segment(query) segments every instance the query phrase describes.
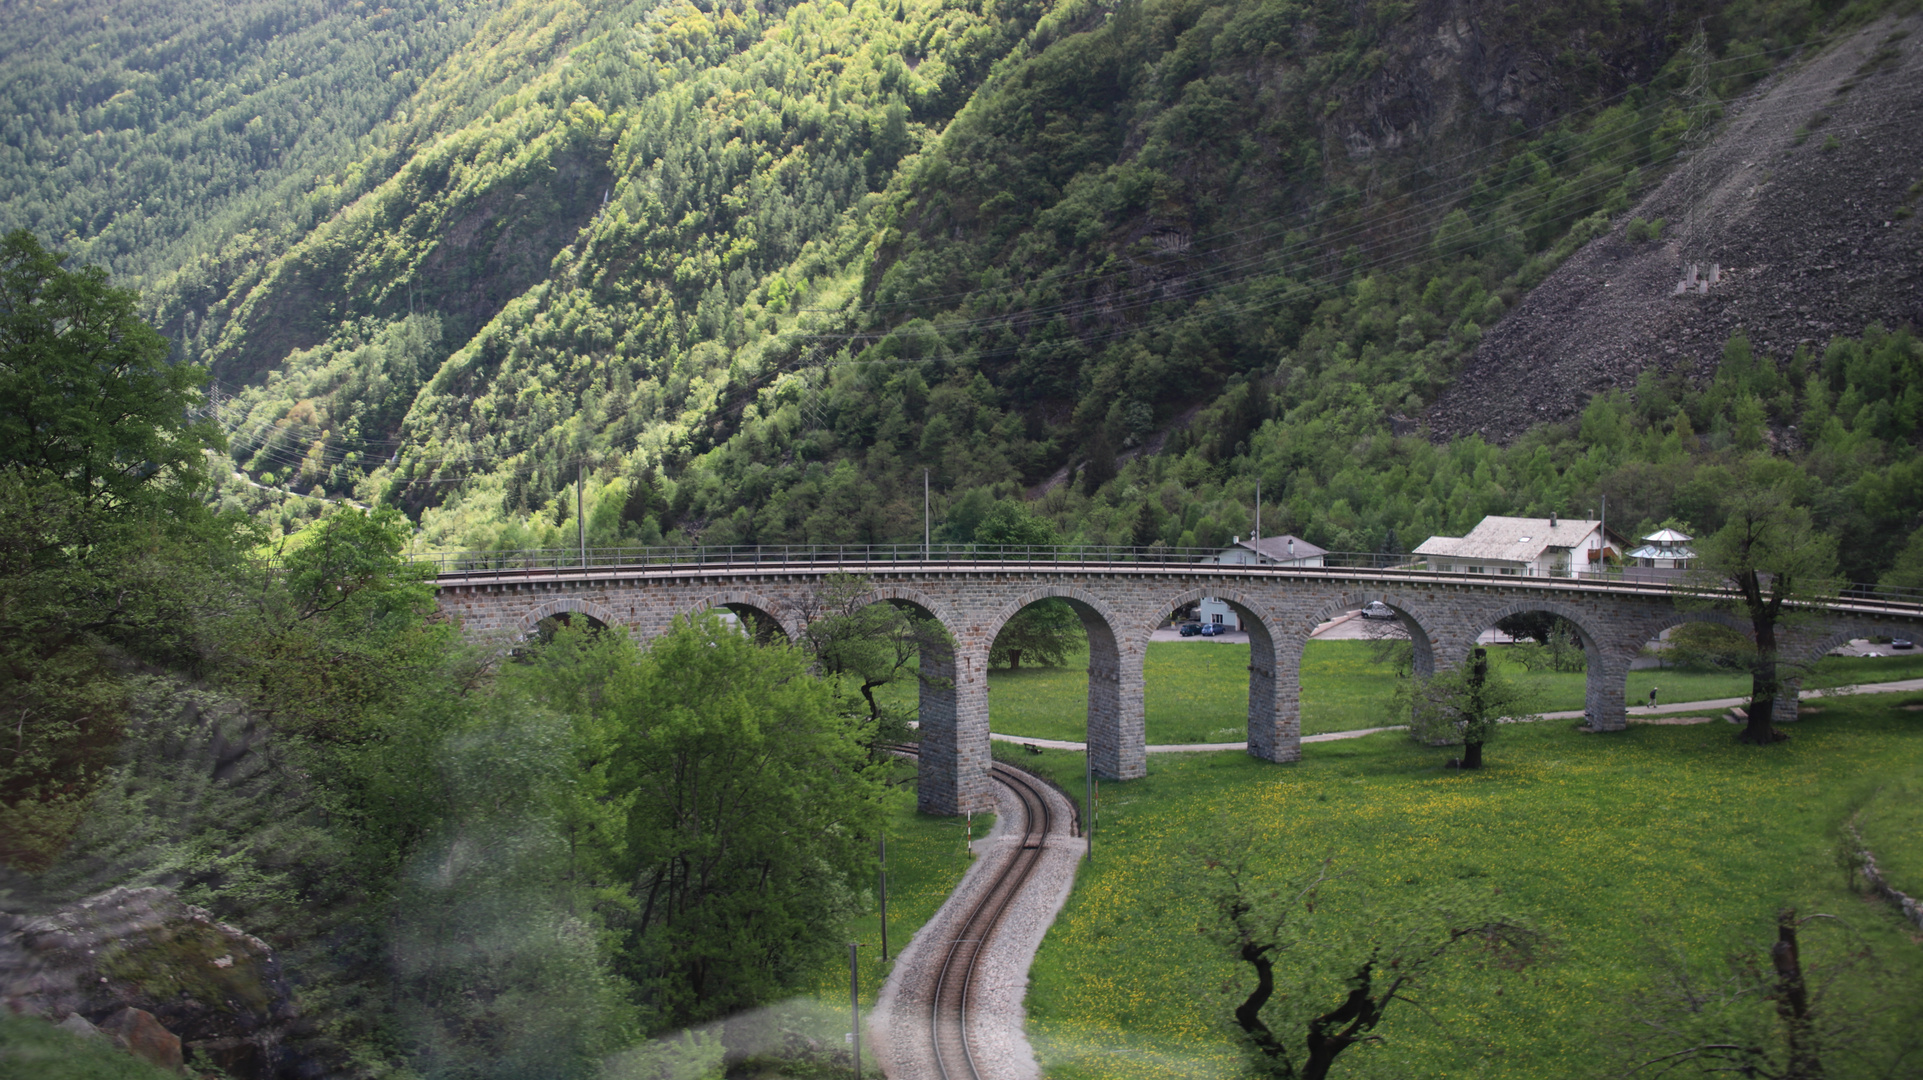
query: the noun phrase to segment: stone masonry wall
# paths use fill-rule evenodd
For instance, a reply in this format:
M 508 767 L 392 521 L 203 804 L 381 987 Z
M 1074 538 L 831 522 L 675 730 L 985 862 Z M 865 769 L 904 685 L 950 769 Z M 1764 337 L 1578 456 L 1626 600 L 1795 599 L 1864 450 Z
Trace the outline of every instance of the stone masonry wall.
M 920 807 L 930 813 L 955 814 L 990 809 L 987 660 L 995 635 L 1017 611 L 1047 596 L 1066 599 L 1082 618 L 1090 642 L 1088 738 L 1097 774 L 1127 780 L 1146 775 L 1143 662 L 1151 632 L 1175 609 L 1204 595 L 1222 598 L 1235 607 L 1251 637 L 1248 743 L 1253 757 L 1285 763 L 1300 759 L 1300 662 L 1309 636 L 1319 623 L 1377 599 L 1398 612 L 1413 641 L 1415 671 L 1423 676 L 1464 663 L 1479 634 L 1507 615 L 1540 610 L 1563 616 L 1576 626 L 1589 660 L 1586 709 L 1592 728 L 1618 731 L 1626 725 L 1625 688 L 1629 664 L 1644 645 L 1670 626 L 1697 619 L 1743 626 L 1719 611 L 1681 610 L 1666 596 L 1560 580 L 1481 581 L 1396 575 L 1376 583 L 1341 574 L 1261 571 L 1231 566 L 1151 567 L 1053 572 L 1023 565 L 970 564 L 908 569 L 885 565 L 867 567 L 874 600 L 907 603 L 940 620 L 954 638 L 953 655 L 923 658 Z M 551 615 L 574 613 L 633 630 L 644 639 L 666 630 L 677 617 L 723 607 L 798 636 L 815 590 L 831 569 L 724 567 L 682 574 L 612 569 L 442 581 L 439 603 L 470 635 L 518 640 Z M 1785 659 L 1810 663 L 1841 641 L 1878 632 L 1914 633 L 1918 619 L 1850 617 L 1790 628 L 1783 637 Z M 1796 719 L 1794 686 L 1777 704 L 1778 723 Z

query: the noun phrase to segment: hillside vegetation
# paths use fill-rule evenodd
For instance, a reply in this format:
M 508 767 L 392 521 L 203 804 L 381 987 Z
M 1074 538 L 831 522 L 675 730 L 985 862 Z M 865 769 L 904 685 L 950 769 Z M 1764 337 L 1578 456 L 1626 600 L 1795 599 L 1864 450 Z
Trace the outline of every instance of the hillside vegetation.
M 289 531 L 337 498 L 403 507 L 428 548 L 546 546 L 571 536 L 579 475 L 592 542 L 873 542 L 918 535 L 921 472 L 931 473 L 945 537 L 966 542 L 990 502 L 1024 495 L 1064 540 L 1211 545 L 1250 530 L 1257 479 L 1276 508 L 1264 522 L 1335 549 L 1393 551 L 1497 513 L 1585 512 L 1609 495 L 1616 522 L 1715 530 L 1717 476 L 1759 453 L 1791 461 L 1804 498 L 1849 536 L 1844 570 L 1860 580 L 1888 573 L 1923 518 L 1908 475 L 1916 442 L 1905 399 L 1875 395 L 1916 362 L 1903 311 L 1801 346 L 1728 344 L 1731 373 L 1666 364 L 1583 413 L 1547 412 L 1520 438 L 1425 440 L 1421 417 L 1469 370 L 1488 331 L 1585 244 L 1661 237 L 1666 223 L 1628 219 L 1680 154 L 1714 139 L 1725 103 L 1853 29 L 1901 17 L 1913 2 L 1516 5 L 1255 0 L 1016 3 L 594 4 L 507 0 L 412 20 L 406 61 L 345 13 L 269 6 L 226 48 L 240 58 L 175 91 L 154 51 L 214 29 L 126 31 L 119 71 L 161 71 L 152 139 L 166 136 L 296 40 L 316 75 L 342 83 L 325 148 L 256 157 L 253 177 L 203 208 L 167 195 L 170 243 L 121 260 L 180 354 L 212 363 L 239 480 L 226 498 Z M 46 226 L 76 194 L 45 179 L 55 148 L 21 135 L 14 170 L 37 180 L 8 219 Z M 99 211 L 61 234 L 88 254 L 121 250 Z M 133 122 L 103 105 L 72 113 L 70 141 Z M 1879 47 L 1887 68 L 1918 48 L 1899 28 Z M 91 40 L 19 20 L 70 54 Z

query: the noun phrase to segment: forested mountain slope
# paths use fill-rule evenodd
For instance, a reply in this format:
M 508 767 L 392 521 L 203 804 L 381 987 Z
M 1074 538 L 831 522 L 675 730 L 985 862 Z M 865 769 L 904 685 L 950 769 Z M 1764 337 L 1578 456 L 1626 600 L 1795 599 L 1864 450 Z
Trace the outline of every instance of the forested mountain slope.
M 1745 249 L 1699 309 L 1734 304 L 1699 327 L 1686 364 L 1664 352 L 1679 335 L 1626 330 L 1647 312 L 1593 306 L 1582 283 L 1598 258 L 1674 259 L 1674 252 L 1624 237 L 1636 218 L 1677 213 L 1698 181 L 1669 167 L 1759 115 L 1805 72 L 1849 70 L 1844 109 L 1894 109 L 1917 43 L 1890 31 L 1914 1 L 1807 4 L 1749 0 L 1513 5 L 1473 0 L 1362 4 L 1301 0 L 716 3 L 508 1 L 461 10 L 468 31 L 385 78 L 410 90 L 355 114 L 361 141 L 311 181 L 265 169 L 254 184 L 284 193 L 251 232 L 210 206 L 180 232 L 225 238 L 140 279 L 180 354 L 213 363 L 236 463 L 269 489 L 399 504 L 420 521 L 427 546 L 550 545 L 573 533 L 574 479 L 584 473 L 593 541 L 850 542 L 918 536 L 922 471 L 932 473 L 944 536 L 967 541 L 990 503 L 1025 491 L 1057 534 L 1095 542 L 1215 543 L 1247 528 L 1257 478 L 1276 507 L 1264 521 L 1336 548 L 1391 550 L 1491 513 L 1582 509 L 1617 489 L 1651 492 L 1630 520 L 1714 522 L 1714 507 L 1637 478 L 1674 445 L 1683 472 L 1759 446 L 1800 454 L 1819 439 L 1784 435 L 1810 406 L 1809 372 L 1828 371 L 1839 403 L 1912 364 L 1899 271 L 1793 334 L 1771 330 L 1725 379 L 1713 358 L 1783 292 Z M 1895 202 L 1914 132 L 1893 126 L 1878 145 L 1794 144 L 1762 201 L 1807 199 L 1793 179 L 1866 154 Z M 1866 418 L 1827 486 L 1841 493 L 1914 457 L 1915 423 Z M 1883 573 L 1923 507 L 1905 497 L 1875 502 L 1879 545 L 1851 570 Z M 1635 383 L 1635 394 L 1600 404 L 1623 437 L 1596 444 L 1597 421 L 1563 426 L 1597 389 Z M 238 486 L 233 497 L 295 521 L 326 504 Z M 1858 366 L 1787 354 L 1799 339 L 1857 338 Z M 1725 184 L 1714 197 L 1733 229 L 1775 230 Z M 1892 202 L 1887 256 L 1900 262 L 1916 227 Z M 1510 447 L 1427 441 L 1489 426 Z M 1582 350 L 1598 340 L 1622 353 L 1603 379 Z M 343 16 L 317 6 L 302 17 L 331 33 Z M 1536 371 L 1548 350 L 1582 371 Z M 1614 331 L 1561 315 L 1598 310 Z M 41 221 L 29 199 L 7 224 Z

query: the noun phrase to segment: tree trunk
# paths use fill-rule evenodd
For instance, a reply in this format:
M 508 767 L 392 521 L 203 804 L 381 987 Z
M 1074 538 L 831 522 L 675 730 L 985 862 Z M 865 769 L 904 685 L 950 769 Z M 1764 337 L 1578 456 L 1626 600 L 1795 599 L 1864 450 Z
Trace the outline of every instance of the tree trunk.
M 1022 650 L 1018 649 L 1011 649 L 1008 653 L 1011 671 L 1019 670 L 1019 664 Z
M 1274 992 L 1273 963 L 1266 954 L 1266 947 L 1245 943 L 1241 950 L 1242 958 L 1255 968 L 1258 980 L 1256 988 L 1234 1012 L 1238 1024 L 1260 1051 L 1280 1068 L 1282 1076 L 1293 1076 L 1293 1070 L 1283 1047 L 1260 1016 L 1260 1011 Z
M 1738 738 L 1745 743 L 1763 746 L 1789 737 L 1775 730 L 1772 723 L 1775 699 L 1779 691 L 1775 608 L 1763 594 L 1761 577 L 1754 570 L 1738 577 L 1737 583 L 1746 598 L 1756 647 L 1756 655 L 1752 663 L 1752 690 L 1747 725 Z
M 1459 763 L 1459 768 L 1463 770 L 1471 770 L 1480 769 L 1483 765 L 1482 755 L 1483 743 L 1479 741 L 1465 741 L 1463 755 Z
M 1786 909 L 1778 915 L 1778 940 L 1771 950 L 1771 959 L 1777 975 L 1776 1000 L 1778 1013 L 1784 1025 L 1788 1059 L 1784 1080 L 1820 1080 L 1824 1074 L 1815 1043 L 1814 1024 L 1808 992 L 1801 967 L 1795 911 Z
M 1742 742 L 1757 745 L 1767 745 L 1788 737 L 1773 728 L 1774 703 L 1779 691 L 1777 655 L 1772 622 L 1758 618 L 1755 623 L 1757 655 L 1752 665 L 1752 691 L 1746 727 L 1739 737 Z

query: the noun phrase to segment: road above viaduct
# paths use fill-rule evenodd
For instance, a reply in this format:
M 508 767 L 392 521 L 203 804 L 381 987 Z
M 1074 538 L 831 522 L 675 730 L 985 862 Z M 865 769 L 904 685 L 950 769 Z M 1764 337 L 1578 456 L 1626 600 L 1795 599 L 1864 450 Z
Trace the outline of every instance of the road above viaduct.
M 1174 610 L 1207 595 L 1224 600 L 1237 611 L 1249 634 L 1248 753 L 1276 763 L 1300 758 L 1299 669 L 1304 646 L 1318 623 L 1376 600 L 1397 611 L 1412 640 L 1416 673 L 1426 675 L 1463 663 L 1482 631 L 1510 614 L 1546 611 L 1575 625 L 1588 661 L 1585 715 L 1595 730 L 1621 730 L 1626 724 L 1625 688 L 1630 663 L 1646 643 L 1681 622 L 1708 621 L 1748 629 L 1730 610 L 1682 594 L 1674 582 L 1602 577 L 1517 577 L 1364 566 L 1266 566 L 1200 563 L 1187 553 L 1116 551 L 942 555 L 896 548 L 823 551 L 804 549 L 685 549 L 675 552 L 501 553 L 437 558 L 439 603 L 470 635 L 518 639 L 534 632 L 546 618 L 585 617 L 608 626 L 626 626 L 644 640 L 668 628 L 676 617 L 724 608 L 796 637 L 817 592 L 832 574 L 856 574 L 870 583 L 870 601 L 908 605 L 940 621 L 953 639 L 951 649 L 922 657 L 920 805 L 928 813 L 956 814 L 991 808 L 987 657 L 998 632 L 1021 608 L 1046 598 L 1064 599 L 1080 616 L 1089 640 L 1088 740 L 1096 773 L 1127 780 L 1146 775 L 1143 663 L 1150 635 Z M 1781 632 L 1782 657 L 1807 664 L 1853 636 L 1913 636 L 1923 628 L 1923 603 L 1844 595 Z M 1794 721 L 1798 703 L 1793 692 L 1778 697 L 1778 722 Z

